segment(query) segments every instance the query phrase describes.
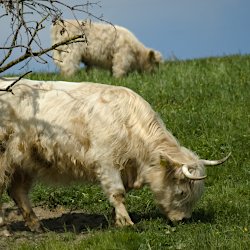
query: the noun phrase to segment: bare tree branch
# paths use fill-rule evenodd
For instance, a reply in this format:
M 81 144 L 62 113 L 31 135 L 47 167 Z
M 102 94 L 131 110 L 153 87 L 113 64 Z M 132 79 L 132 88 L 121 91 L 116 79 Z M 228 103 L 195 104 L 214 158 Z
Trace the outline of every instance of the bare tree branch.
M 6 65 L 0 68 L 0 73 L 1 73 L 12 67 L 17 64 L 23 61 L 32 56 L 35 57 L 39 57 L 44 54 L 45 54 L 54 49 L 62 45 L 67 45 L 76 42 L 85 42 L 85 40 L 76 40 L 83 37 L 83 35 L 76 35 L 62 42 L 57 43 L 48 48 L 39 51 L 31 52 L 27 51 L 21 56 L 15 60 L 12 61 Z
M 10 29 L 10 34 L 5 38 L 1 38 L 0 45 L 0 69 L 0 73 L 2 73 L 14 66 L 25 61 L 26 59 L 26 65 L 31 59 L 35 59 L 38 62 L 43 63 L 47 63 L 43 56 L 45 55 L 51 58 L 49 52 L 57 48 L 62 45 L 67 45 L 76 42 L 87 42 L 86 38 L 82 30 L 82 34 L 72 37 L 64 41 L 45 48 L 40 38 L 41 32 L 47 25 L 53 24 L 59 21 L 63 21 L 65 13 L 71 14 L 77 21 L 77 14 L 83 14 L 85 17 L 97 19 L 103 21 L 102 17 L 98 17 L 89 10 L 95 6 L 100 7 L 100 1 L 92 2 L 84 0 L 75 1 L 76 4 L 73 4 L 74 1 L 66 0 L 9 0 L 0 0 L 0 20 L 6 17 L 9 21 Z M 2 10 L 5 13 L 1 13 Z
M 18 35 L 20 28 L 21 30 L 21 25 L 20 23 L 16 30 L 12 41 L 11 46 L 9 49 L 8 53 L 7 54 L 3 59 L 4 60 L 0 61 L 0 67 L 4 64 L 6 60 L 10 57 L 13 51 L 13 48 L 17 46 L 14 45 Z M 5 49 L 4 46 L 3 49 Z
M 7 88 L 1 89 L 0 87 L 0 91 L 4 91 L 12 93 L 14 96 L 13 90 L 12 92 L 12 87 L 25 76 L 33 71 L 29 71 L 23 74 L 11 84 L 6 87 Z

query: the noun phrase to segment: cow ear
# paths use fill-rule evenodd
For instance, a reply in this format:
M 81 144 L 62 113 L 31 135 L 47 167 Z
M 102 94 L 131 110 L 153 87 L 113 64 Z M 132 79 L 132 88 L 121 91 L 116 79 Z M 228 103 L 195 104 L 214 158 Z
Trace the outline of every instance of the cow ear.
M 156 58 L 155 57 L 155 52 L 152 50 L 150 50 L 148 54 L 148 60 L 151 62 L 155 62 Z
M 173 159 L 168 155 L 167 155 L 163 154 L 165 155 L 160 155 L 160 166 L 165 167 L 180 167 L 181 165 L 181 164 Z
M 167 167 L 168 163 L 167 159 L 163 156 L 161 154 L 160 159 L 160 166 L 163 167 Z

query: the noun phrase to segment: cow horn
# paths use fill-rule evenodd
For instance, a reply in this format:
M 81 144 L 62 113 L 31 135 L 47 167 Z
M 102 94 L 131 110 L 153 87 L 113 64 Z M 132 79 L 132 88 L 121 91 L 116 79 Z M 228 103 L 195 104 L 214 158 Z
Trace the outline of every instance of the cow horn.
M 182 171 L 186 178 L 187 177 L 188 179 L 195 180 L 201 180 L 206 178 L 206 176 L 195 176 L 190 173 L 188 169 L 188 164 L 187 166 L 186 164 L 182 166 Z
M 223 163 L 228 159 L 231 154 L 231 151 L 227 156 L 219 160 L 200 160 L 200 161 L 203 165 L 210 166 L 214 166 L 219 165 Z
M 231 151 L 227 156 L 219 160 L 203 160 L 203 159 L 199 161 L 202 164 L 208 166 L 212 166 L 219 165 L 223 163 L 230 157 L 231 153 Z M 206 178 L 206 176 L 195 176 L 189 172 L 188 165 L 186 164 L 182 166 L 182 171 L 186 178 L 187 177 L 188 179 L 195 180 L 201 180 Z

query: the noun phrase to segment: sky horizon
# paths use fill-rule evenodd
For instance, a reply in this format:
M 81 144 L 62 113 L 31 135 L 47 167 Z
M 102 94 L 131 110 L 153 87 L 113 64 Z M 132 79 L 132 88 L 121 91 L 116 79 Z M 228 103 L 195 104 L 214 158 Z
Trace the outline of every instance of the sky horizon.
M 250 20 L 250 1 L 246 0 L 212 0 L 208 1 L 202 0 L 136 0 L 132 1 L 120 0 L 104 0 L 99 2 L 100 7 L 97 6 L 89 9 L 91 13 L 97 16 L 103 15 L 103 19 L 118 25 L 123 26 L 133 32 L 138 39 L 146 46 L 160 51 L 166 60 L 175 57 L 180 60 L 240 54 L 250 54 L 250 34 L 249 30 Z M 32 70 L 35 71 L 54 71 L 56 68 L 51 58 L 48 65 L 40 64 L 33 60 L 22 71 Z M 41 39 L 45 48 L 50 45 L 49 26 L 41 34 Z M 21 73 L 18 69 L 22 66 L 18 65 L 2 74 Z M 8 23 L 1 22 L 1 30 L 4 35 L 8 33 Z M 87 16 L 77 16 L 81 19 L 85 19 Z M 64 18 L 71 18 L 68 15 Z

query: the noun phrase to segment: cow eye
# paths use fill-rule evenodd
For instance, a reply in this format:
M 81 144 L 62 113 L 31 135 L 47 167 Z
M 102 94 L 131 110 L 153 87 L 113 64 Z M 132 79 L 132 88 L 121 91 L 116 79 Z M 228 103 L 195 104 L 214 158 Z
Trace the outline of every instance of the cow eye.
M 179 188 L 177 190 L 177 195 L 180 196 L 184 196 L 185 194 L 185 192 Z
M 185 192 L 182 190 L 181 189 L 178 193 L 178 195 L 183 196 L 185 195 Z

